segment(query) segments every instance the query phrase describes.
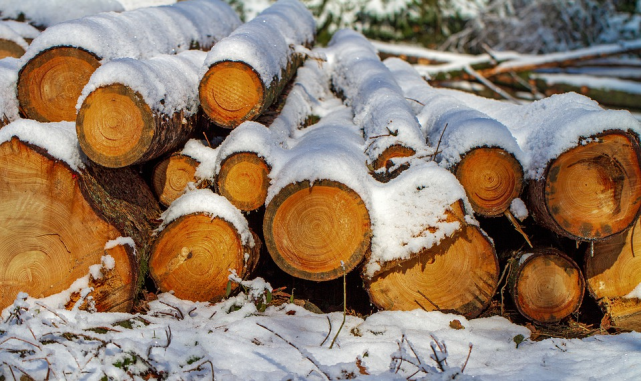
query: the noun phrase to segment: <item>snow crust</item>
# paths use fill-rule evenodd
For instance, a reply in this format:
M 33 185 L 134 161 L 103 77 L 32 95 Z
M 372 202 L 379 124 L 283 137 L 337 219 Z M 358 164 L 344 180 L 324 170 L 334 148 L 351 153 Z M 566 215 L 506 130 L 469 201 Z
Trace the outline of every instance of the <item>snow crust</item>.
M 103 12 L 120 12 L 125 10 L 118 0 L 50 0 L 46 1 L 38 0 L 0 0 L 0 8 L 3 18 L 10 18 L 17 19 L 22 13 L 32 24 L 48 27 L 63 22 Z
M 121 84 L 139 93 L 154 112 L 169 115 L 183 111 L 187 117 L 197 113 L 200 104 L 198 94 L 199 72 L 208 53 L 198 50 L 187 50 L 175 55 L 161 54 L 148 59 L 140 60 L 129 58 L 114 59 L 100 66 L 92 75 L 77 102 L 76 109 L 80 110 L 87 96 L 98 88 L 114 84 Z
M 48 28 L 33 41 L 22 59 L 24 64 L 39 53 L 54 46 L 71 46 L 86 50 L 96 55 L 104 62 L 117 58 L 127 58 L 144 59 L 160 54 L 174 54 L 190 49 L 193 42 L 204 48 L 210 46 L 226 36 L 240 24 L 240 20 L 230 6 L 220 0 L 188 0 L 171 5 L 145 8 L 119 13 L 112 12 L 103 13 L 61 23 Z
M 548 380 L 635 380 L 641 376 L 641 360 L 635 350 L 641 337 L 641 333 L 635 332 L 612 335 L 597 335 L 580 340 L 551 338 L 539 341 L 530 340 L 530 330 L 500 317 L 481 318 L 470 320 L 458 315 L 418 310 L 403 312 L 378 312 L 366 318 L 348 316 L 333 348 L 329 350 L 329 343 L 337 333 L 343 315 L 339 313 L 315 314 L 293 304 L 267 308 L 264 312 L 258 311 L 251 296 L 243 293 L 217 304 L 185 301 L 166 293 L 149 304 L 150 311 L 145 315 L 118 313 L 97 313 L 60 309 L 47 300 L 20 295 L 14 304 L 3 311 L 0 329 L 5 332 L 1 360 L 16 370 L 17 365 L 35 379 L 45 379 L 48 371 L 55 378 L 98 380 L 104 375 L 118 379 L 141 378 L 148 367 L 140 359 L 166 374 L 168 379 L 203 379 L 244 380 L 325 380 L 324 372 L 337 380 L 345 372 L 353 371 L 355 380 L 404 381 L 418 369 L 405 360 L 397 370 L 391 356 L 403 355 L 415 360 L 406 340 L 426 366 L 437 366 L 430 357 L 435 339 L 446 344 L 449 376 L 434 370 L 429 374 L 419 373 L 412 379 L 431 380 L 452 379 L 452 373 L 458 373 L 472 348 L 465 370 L 456 376 L 457 380 L 529 381 Z M 129 366 L 129 375 L 122 367 L 123 361 L 133 355 L 139 358 Z M 8 315 L 17 308 L 24 323 L 19 324 Z M 361 374 L 356 365 L 357 359 L 369 375 Z M 457 319 L 463 329 L 454 329 L 449 325 Z M 123 328 L 121 322 L 129 322 L 134 329 Z M 97 334 L 100 326 L 110 328 Z M 178 309 L 182 313 L 183 319 L 176 318 Z M 524 339 L 517 347 L 517 337 Z M 7 377 L 11 374 L 3 367 Z M 83 339 L 66 339 L 75 336 Z
M 134 256 L 136 255 L 136 246 L 134 241 L 133 238 L 129 237 L 122 237 L 122 236 L 109 241 L 105 244 L 104 250 L 109 250 L 114 248 L 118 246 L 124 246 L 126 245 L 132 248 Z
M 19 118 L 19 113 L 17 95 L 17 86 L 18 74 L 20 63 L 19 59 L 8 57 L 0 60 L 0 120 L 5 118 L 10 122 Z
M 513 199 L 510 205 L 510 211 L 514 217 L 521 221 L 525 220 L 528 216 L 529 212 L 523 200 L 517 197 Z
M 607 91 L 618 91 L 641 95 L 641 84 L 636 82 L 617 78 L 602 78 L 589 75 L 585 75 L 549 74 L 534 74 L 533 78 L 544 80 L 548 85 L 563 84 L 572 85 L 578 87 L 587 86 L 593 89 L 601 89 Z M 637 76 L 641 77 L 641 73 L 636 73 Z
M 31 25 L 25 22 L 21 22 L 10 20 L 5 20 L 0 22 L 0 24 L 8 27 L 14 31 L 24 39 L 33 39 L 37 37 L 41 32 L 37 29 Z
M 224 197 L 214 193 L 208 189 L 197 189 L 184 194 L 176 200 L 161 214 L 160 218 L 162 222 L 158 229 L 159 232 L 172 222 L 180 217 L 192 214 L 205 214 L 211 216 L 212 219 L 216 218 L 220 218 L 232 224 L 239 234 L 243 245 L 247 245 L 253 247 L 255 243 L 246 219 L 239 210 L 235 207 Z
M 506 126 L 478 110 L 467 106 L 465 102 L 445 94 L 429 85 L 409 63 L 396 58 L 385 59 L 384 64 L 388 67 L 399 84 L 408 100 L 413 106 L 424 133 L 428 138 L 432 145 L 437 145 L 441 141 L 439 148 L 440 154 L 436 156 L 440 164 L 446 168 L 454 167 L 466 153 L 475 148 L 484 147 L 496 147 L 501 148 L 510 153 L 526 168 L 527 158 Z
M 378 58 L 375 48 L 363 35 L 351 30 L 344 29 L 336 32 L 329 43 L 327 53 L 329 62 L 332 67 L 332 81 L 335 87 L 341 91 L 345 97 L 346 104 L 353 108 L 355 124 L 361 128 L 368 144 L 366 149 L 369 163 L 374 162 L 389 146 L 400 145 L 413 149 L 418 157 L 429 150 L 414 113 L 405 100 L 403 93 L 389 71 Z
M 63 161 L 74 171 L 78 171 L 84 167 L 83 159 L 84 157 L 79 147 L 76 133 L 75 122 L 66 122 L 42 123 L 28 119 L 19 119 L 11 123 L 0 129 L 0 144 L 9 141 L 14 137 L 16 137 L 23 142 L 31 144 L 46 150 L 49 155 L 56 159 Z
M 289 58 L 297 45 L 308 45 L 314 41 L 316 26 L 313 16 L 305 6 L 297 0 L 280 0 L 261 12 L 258 16 L 238 28 L 212 48 L 207 57 L 200 77 L 202 78 L 208 69 L 217 62 L 228 61 L 241 61 L 252 67 L 258 73 L 262 83 L 269 84 L 275 79 L 280 79 L 282 71 L 287 68 Z
M 194 175 L 198 180 L 209 180 L 213 181 L 216 175 L 215 170 L 219 151 L 219 147 L 213 148 L 208 145 L 203 141 L 195 139 L 190 139 L 185 145 L 180 154 L 193 158 L 199 163 Z
M 464 102 L 470 107 L 480 110 L 507 126 L 521 148 L 528 156 L 528 164 L 524 169 L 526 179 L 541 179 L 549 162 L 564 152 L 582 143 L 587 138 L 611 130 L 629 131 L 641 137 L 641 123 L 630 112 L 623 110 L 605 110 L 596 101 L 575 93 L 567 93 L 555 95 L 524 105 L 518 105 L 484 98 L 454 90 L 441 89 L 440 91 L 457 98 Z

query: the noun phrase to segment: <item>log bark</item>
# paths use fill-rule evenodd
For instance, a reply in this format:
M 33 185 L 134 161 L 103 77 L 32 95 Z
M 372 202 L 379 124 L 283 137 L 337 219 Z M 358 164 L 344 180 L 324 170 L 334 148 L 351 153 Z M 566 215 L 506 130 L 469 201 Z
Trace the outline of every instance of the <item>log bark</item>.
M 408 260 L 387 263 L 372 279 L 365 278 L 365 285 L 373 304 L 383 310 L 412 310 L 419 308 L 429 311 L 437 310 L 461 314 L 469 318 L 478 316 L 489 304 L 496 291 L 499 275 L 498 260 L 493 245 L 486 235 L 476 226 L 466 224 L 461 204 L 457 203 L 452 206 L 452 213 L 447 214 L 447 221 L 460 221 L 461 227 L 456 233 L 440 242 L 437 246 L 422 251 Z
M 232 224 L 219 217 L 213 218 L 207 213 L 194 213 L 176 219 L 161 231 L 154 244 L 150 261 L 150 274 L 160 290 L 165 292 L 172 291 L 178 298 L 196 301 L 216 301 L 222 299 L 226 294 L 230 271 L 235 271 L 239 278 L 247 278 L 255 268 L 259 258 L 260 240 L 253 234 L 255 245 L 251 247 L 243 244 L 239 233 Z M 231 288 L 233 290 L 239 285 L 233 284 Z
M 0 39 L 0 59 L 8 57 L 20 58 L 25 52 L 24 48 L 15 42 L 10 40 L 4 39 Z
M 594 243 L 593 249 L 589 248 L 586 253 L 585 262 L 585 276 L 590 294 L 598 303 L 609 320 L 609 325 L 617 328 L 641 331 L 641 300 L 637 297 L 625 297 L 634 291 L 641 282 L 641 256 L 639 252 L 641 244 L 641 220 L 637 220 L 633 228 L 602 241 Z
M 361 197 L 351 189 L 339 182 L 327 180 L 319 180 L 312 184 L 308 181 L 293 183 L 283 188 L 267 205 L 264 218 L 263 229 L 265 244 L 275 263 L 283 270 L 293 276 L 304 279 L 318 281 L 335 279 L 349 272 L 362 262 L 369 250 L 371 231 L 369 213 Z
M 518 255 L 509 280 L 511 293 L 515 304 L 519 312 L 528 319 L 541 324 L 550 324 L 557 323 L 578 310 L 582 302 L 585 288 L 585 280 L 577 264 L 569 257 L 557 249 L 551 248 L 537 248 L 530 251 L 522 252 Z
M 138 249 L 136 257 L 127 252 L 108 251 L 117 261 L 110 279 L 92 293 L 99 311 L 127 311 L 132 305 L 134 296 L 139 286 L 139 271 L 143 271 L 147 252 L 147 238 L 151 230 L 151 219 L 156 218 L 158 211 L 157 204 L 149 202 L 149 192 L 143 182 L 134 172 L 117 174 L 107 173 L 89 167 L 77 172 L 61 161 L 53 159 L 41 149 L 14 138 L 0 145 L 0 212 L 3 216 L 0 242 L 3 242 L 0 301 L 2 308 L 10 305 L 18 292 L 22 290 L 35 297 L 44 297 L 66 290 L 77 279 L 87 275 L 89 266 L 101 263 L 101 258 L 105 253 L 105 243 L 120 236 L 132 236 Z M 100 185 L 106 181 L 120 181 L 107 186 Z M 131 188 L 122 190 L 124 184 Z
M 88 95 L 78 113 L 76 124 L 79 143 L 84 153 L 93 161 L 105 167 L 118 168 L 145 162 L 158 157 L 182 145 L 199 129 L 200 113 L 187 115 L 182 111 L 170 115 L 154 112 L 139 93 L 120 83 L 98 88 Z
M 503 215 L 505 211 L 509 209 L 512 201 L 519 196 L 523 188 L 523 171 L 521 166 L 514 156 L 503 149 L 483 147 L 470 150 L 457 165 L 453 171 L 464 188 L 475 213 L 485 216 L 492 217 Z
M 630 134 L 622 131 L 614 131 L 598 135 L 582 144 L 563 153 L 549 164 L 543 179 L 530 182 L 529 195 L 530 210 L 537 221 L 558 234 L 580 241 L 600 240 L 628 229 L 637 218 L 641 204 L 641 170 L 639 162 L 639 145 L 637 139 Z
M 243 211 L 252 211 L 257 209 L 264 205 L 267 196 L 267 192 L 270 182 L 269 175 L 271 168 L 266 161 L 255 153 L 245 152 L 241 152 L 229 156 L 221 163 L 221 167 L 216 179 L 216 183 L 219 194 L 227 198 L 234 206 Z
M 42 51 L 23 66 L 19 73 L 18 82 L 18 98 L 21 112 L 25 118 L 33 119 L 42 122 L 72 121 L 76 119 L 76 103 L 85 85 L 93 73 L 100 65 L 100 57 L 84 49 L 65 46 L 59 46 Z

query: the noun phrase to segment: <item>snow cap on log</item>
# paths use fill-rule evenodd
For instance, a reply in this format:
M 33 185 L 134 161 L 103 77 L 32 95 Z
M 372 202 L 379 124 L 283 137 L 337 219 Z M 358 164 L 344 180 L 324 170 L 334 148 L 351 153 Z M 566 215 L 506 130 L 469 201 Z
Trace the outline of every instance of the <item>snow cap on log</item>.
M 114 59 L 100 66 L 92 75 L 77 103 L 76 109 L 80 110 L 87 96 L 98 88 L 114 84 L 121 84 L 140 94 L 154 112 L 170 115 L 183 111 L 185 116 L 191 116 L 198 111 L 199 103 L 198 94 L 199 72 L 207 53 L 199 50 L 188 50 L 175 55 L 161 54 L 148 59 L 140 60 L 129 58 Z
M 25 51 L 27 50 L 29 45 L 21 35 L 16 31 L 4 22 L 0 22 L 0 40 L 4 40 L 13 42 Z
M 23 0 L 19 1 L 7 0 L 1 0 L 0 3 L 1 14 L 3 18 L 8 18 L 17 19 L 22 15 L 33 24 L 44 27 L 48 27 L 62 22 L 87 16 L 103 12 L 121 12 L 125 10 L 122 4 L 116 0 L 53 0 L 49 1 L 33 0 Z
M 641 136 L 641 124 L 630 112 L 623 110 L 605 110 L 597 102 L 577 93 L 568 93 L 556 95 L 524 105 L 518 105 L 492 100 L 454 90 L 440 90 L 445 94 L 451 95 L 464 101 L 468 106 L 478 109 L 507 126 L 521 148 L 528 156 L 528 166 L 524 168 L 526 178 L 536 180 L 542 178 L 549 163 L 564 152 L 581 144 L 589 143 L 584 139 L 612 130 L 617 130 L 631 132 L 637 136 Z
M 11 20 L 5 20 L 0 23 L 9 27 L 24 39 L 27 40 L 32 40 L 38 36 L 41 32 L 30 24 L 26 22 L 22 22 Z
M 227 158 L 236 153 L 245 152 L 254 153 L 265 160 L 268 165 L 273 166 L 274 162 L 274 155 L 278 155 L 277 150 L 278 144 L 273 135 L 270 129 L 259 123 L 250 121 L 246 121 L 230 132 L 230 133 L 220 146 L 216 161 L 215 170 L 217 174 L 220 172 L 222 162 Z
M 301 136 L 292 142 L 291 149 L 282 152 L 286 156 L 279 160 L 275 160 L 270 176 L 273 180 L 267 195 L 266 204 L 270 202 L 275 195 L 288 185 L 299 182 L 308 181 L 313 185 L 314 181 L 321 180 L 330 180 L 343 184 L 358 194 L 369 210 L 371 203 L 368 190 L 369 175 L 365 164 L 366 158 L 363 152 L 363 140 L 358 128 L 353 124 L 351 110 L 345 107 L 334 111 L 321 119 L 314 127 L 301 131 Z
M 84 156 L 79 147 L 77 137 L 75 130 L 75 122 L 42 123 L 27 119 L 19 119 L 0 129 L 0 144 L 9 141 L 12 137 L 16 137 L 20 140 L 43 149 L 54 158 L 63 161 L 72 169 L 77 171 L 85 166 L 83 162 Z
M 394 77 L 417 112 L 417 117 L 425 134 L 431 142 L 435 144 L 442 139 L 439 149 L 439 164 L 446 168 L 451 168 L 459 162 L 464 154 L 475 148 L 484 147 L 496 147 L 501 148 L 510 153 L 520 162 L 523 167 L 527 166 L 526 156 L 507 127 L 497 120 L 490 117 L 479 110 L 469 107 L 463 102 L 453 97 L 442 94 L 439 90 L 430 86 L 412 66 L 406 62 L 396 58 L 389 58 L 383 62 L 392 72 Z
M 179 154 L 190 157 L 199 163 L 194 175 L 197 181 L 208 180 L 213 181 L 216 173 L 215 170 L 220 147 L 213 148 L 205 144 L 203 141 L 195 139 L 190 139 Z
M 303 4 L 296 0 L 280 0 L 267 8 L 255 18 L 241 26 L 217 44 L 208 54 L 201 77 L 205 74 L 208 68 L 218 62 L 227 61 L 239 61 L 250 65 L 259 75 L 263 83 L 268 84 L 275 78 L 280 79 L 282 71 L 286 69 L 293 49 L 297 46 L 310 44 L 314 41 L 316 28 L 315 22 L 312 15 Z
M 18 76 L 19 60 L 15 58 L 8 57 L 0 60 L 0 126 L 6 124 L 19 118 L 19 113 L 16 89 Z
M 425 154 L 429 149 L 414 113 L 405 100 L 402 90 L 395 81 L 391 73 L 380 60 L 373 45 L 362 35 L 354 31 L 345 29 L 337 32 L 330 42 L 327 50 L 328 60 L 333 70 L 332 81 L 334 85 L 346 98 L 347 104 L 353 108 L 355 123 L 362 129 L 368 145 L 367 149 L 368 161 L 371 165 L 390 147 L 399 145 L 413 150 L 415 154 Z
M 90 52 L 103 61 L 124 57 L 137 58 L 147 58 L 160 54 L 176 53 L 192 48 L 194 44 L 203 49 L 209 48 L 240 25 L 240 20 L 231 7 L 222 1 L 214 0 L 189 0 L 166 6 L 144 8 L 121 13 L 104 13 L 58 24 L 47 29 L 34 40 L 22 59 L 24 64 L 41 52 L 53 47 L 68 46 L 79 48 Z
M 218 217 L 232 224 L 238 232 L 241 238 L 242 243 L 251 247 L 255 245 L 254 239 L 251 231 L 245 218 L 238 209 L 231 204 L 228 200 L 221 196 L 214 193 L 208 189 L 201 189 L 188 192 L 173 202 L 167 210 L 161 214 L 162 223 L 158 229 L 158 232 L 162 230 L 173 221 L 179 218 L 190 214 L 201 213 L 206 214 L 214 218 Z
M 406 260 L 418 253 L 436 246 L 444 239 L 451 236 L 462 227 L 459 221 L 447 221 L 447 212 L 451 212 L 451 206 L 459 201 L 463 203 L 466 223 L 478 225 L 472 215 L 472 208 L 467 199 L 464 189 L 453 174 L 433 162 L 417 162 L 388 183 L 372 183 L 370 187 L 372 209 L 370 209 L 373 234 L 370 261 L 364 266 L 363 275 L 367 278 L 372 278 L 380 271 L 385 263 L 401 260 Z

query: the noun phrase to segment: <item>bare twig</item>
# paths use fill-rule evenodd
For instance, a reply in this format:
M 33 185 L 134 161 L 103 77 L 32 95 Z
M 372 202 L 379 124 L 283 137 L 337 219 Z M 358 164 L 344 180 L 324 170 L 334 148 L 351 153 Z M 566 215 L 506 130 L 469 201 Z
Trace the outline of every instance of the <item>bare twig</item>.
M 446 123 L 442 131 L 441 132 L 436 148 L 432 156 L 431 160 L 434 161 L 439 152 L 440 145 L 445 132 L 448 126 L 448 123 Z
M 463 373 L 467 365 L 473 348 L 473 344 L 471 342 L 469 345 L 469 349 L 467 357 L 461 369 L 461 373 Z
M 213 365 L 214 364 L 210 361 L 212 360 L 205 360 L 198 365 L 191 369 L 183 371 L 186 373 L 188 373 L 201 370 L 203 365 L 208 363 L 210 365 L 212 374 L 212 381 L 216 380 L 215 379 L 215 373 Z
M 184 315 L 182 311 L 177 307 L 165 302 L 161 301 L 159 301 L 160 303 L 172 308 L 177 311 L 177 314 L 172 315 L 177 319 L 180 320 L 182 320 L 184 319 Z
M 477 72 L 468 65 L 465 65 L 464 69 L 466 73 L 471 75 L 488 88 L 501 96 L 506 99 L 516 104 L 521 104 L 521 102 L 509 94 L 499 87 L 497 86 Z
M 347 289 L 346 282 L 346 271 L 343 267 L 344 271 L 343 280 L 343 295 L 344 299 L 343 302 L 344 306 L 343 317 L 342 322 L 339 328 L 330 345 L 329 349 L 332 349 L 335 342 L 345 323 L 346 319 L 346 311 L 347 313 L 346 306 Z
M 325 342 L 326 342 L 330 335 L 332 330 L 332 326 L 330 318 L 326 315 L 327 320 L 329 325 L 329 329 L 327 334 L 325 338 L 321 344 L 319 345 L 322 346 L 323 346 Z
M 517 231 L 522 235 L 530 247 L 531 248 L 533 248 L 533 246 L 526 233 L 525 233 L 520 225 L 509 209 L 505 209 L 507 210 L 504 213 L 504 214 L 512 224 Z
M 276 332 L 269 328 L 259 323 L 255 323 L 259 326 L 272 333 L 279 338 L 284 341 L 289 345 L 296 349 L 301 355 L 309 360 L 327 379 L 328 381 L 332 379 L 327 373 L 325 373 L 315 359 L 308 353 L 304 355 L 303 351 L 294 344 L 280 335 Z
M 165 331 L 167 339 L 167 343 L 164 345 L 160 345 L 152 344 L 148 349 L 147 353 L 147 357 L 151 357 L 151 352 L 153 348 L 167 348 L 170 346 L 172 338 L 172 334 L 170 326 L 167 326 L 167 328 Z
M 24 342 L 37 348 L 41 351 L 41 347 L 38 345 L 27 340 L 21 338 L 15 337 L 11 336 L 13 337 L 9 337 L 1 342 L 0 341 L 0 345 L 1 345 L 11 340 L 16 340 Z

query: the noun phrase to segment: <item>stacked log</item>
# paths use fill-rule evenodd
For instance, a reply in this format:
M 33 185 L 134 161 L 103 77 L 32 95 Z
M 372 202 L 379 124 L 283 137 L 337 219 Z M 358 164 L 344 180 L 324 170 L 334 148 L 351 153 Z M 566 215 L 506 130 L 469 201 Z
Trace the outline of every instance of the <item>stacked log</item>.
M 233 10 L 221 0 L 190 0 L 169 6 L 153 7 L 118 13 L 106 13 L 57 24 L 49 28 L 34 40 L 23 57 L 24 66 L 20 70 L 18 82 L 18 96 L 21 112 L 28 118 L 40 121 L 73 121 L 76 117 L 76 103 L 93 72 L 103 63 L 118 58 L 126 57 L 142 59 L 161 54 L 177 53 L 192 48 L 208 49 L 241 23 Z
M 265 244 L 274 262 L 287 273 L 299 278 L 317 281 L 330 280 L 340 277 L 356 268 L 368 254 L 371 236 L 371 225 L 366 184 L 369 177 L 362 152 L 362 138 L 351 121 L 351 112 L 347 109 L 342 109 L 324 118 L 300 138 L 278 165 L 278 170 L 271 173 L 274 180 L 267 195 L 263 229 Z
M 641 330 L 641 296 L 639 292 L 641 281 L 641 255 L 637 252 L 641 245 L 641 232 L 640 221 L 638 218 L 633 228 L 627 231 L 620 233 L 600 242 L 596 242 L 586 251 L 585 258 L 586 267 L 585 272 L 588 289 L 592 297 L 598 302 L 605 314 L 604 324 L 605 328 L 612 327 L 637 331 Z
M 140 287 L 138 269 L 144 271 L 144 263 L 148 257 L 148 245 L 152 227 L 150 223 L 159 212 L 152 194 L 134 171 L 121 171 L 117 173 L 96 167 L 82 161 L 72 123 L 45 124 L 26 120 L 19 120 L 4 127 L 0 132 L 0 188 L 3 217 L 2 240 L 3 244 L 2 289 L 0 304 L 3 308 L 11 304 L 18 292 L 24 291 L 35 297 L 45 297 L 68 289 L 75 280 L 87 274 L 89 267 L 101 263 L 107 242 L 122 236 L 129 237 L 135 243 L 137 255 L 127 251 L 111 252 L 116 261 L 113 275 L 93 297 L 99 309 L 124 311 L 131 308 L 134 296 Z
M 339 30 L 333 37 L 328 46 L 328 53 L 333 55 L 332 84 L 345 98 L 346 104 L 353 108 L 355 123 L 362 128 L 367 145 L 366 150 L 368 165 L 381 181 L 387 181 L 408 166 L 407 161 L 414 156 L 425 156 L 432 153 L 426 145 L 426 140 L 410 107 L 405 100 L 402 90 L 395 81 L 390 72 L 380 60 L 373 45 L 362 34 L 349 30 Z
M 246 219 L 224 198 L 208 190 L 204 189 L 189 192 L 177 199 L 161 216 L 163 221 L 153 247 L 150 260 L 150 274 L 160 290 L 166 292 L 173 291 L 177 297 L 195 301 L 220 300 L 226 295 L 229 276 L 233 274 L 242 279 L 247 278 L 257 266 L 261 240 L 249 229 Z M 235 284 L 229 290 L 233 290 L 239 285 Z
M 472 209 L 465 196 L 465 191 L 451 173 L 432 162 L 414 165 L 389 182 L 372 188 L 373 208 L 373 227 L 372 252 L 369 260 L 364 267 L 362 275 L 372 302 L 379 308 L 389 310 L 411 310 L 419 308 L 429 311 L 436 310 L 461 314 L 468 317 L 478 316 L 489 304 L 496 291 L 500 271 L 493 243 L 479 227 L 471 215 Z
M 294 76 L 296 70 L 304 60 L 305 47 L 310 47 L 315 38 L 315 22 L 311 14 L 304 5 L 295 0 L 280 0 L 262 12 L 255 18 L 240 27 L 211 50 L 204 65 L 208 68 L 201 80 L 199 91 L 201 104 L 205 112 L 213 122 L 222 127 L 235 128 L 243 122 L 255 119 L 276 100 L 287 82 Z
M 199 189 L 209 188 L 214 184 L 215 172 L 215 165 L 218 155 L 218 147 L 213 148 L 208 145 L 210 143 L 192 139 L 187 142 L 182 150 L 173 154 L 156 165 L 153 170 L 152 179 L 153 188 L 161 204 L 168 207 L 186 191 L 192 186 Z
M 524 251 L 517 254 L 514 260 L 514 265 L 509 276 L 510 289 L 515 306 L 521 314 L 530 320 L 540 324 L 551 324 L 559 322 L 578 310 L 582 303 L 585 287 L 585 280 L 579 267 L 570 257 L 557 249 L 551 248 L 537 248 L 530 251 Z
M 198 131 L 200 117 L 197 92 L 198 74 L 207 53 L 200 51 L 186 51 L 176 55 L 160 55 L 147 60 L 117 59 L 108 62 L 96 70 L 85 87 L 78 101 L 79 106 L 76 126 L 79 143 L 84 153 L 94 162 L 106 167 L 119 168 L 149 161 L 178 148 Z
M 438 144 L 438 152 L 434 155 L 440 165 L 454 173 L 463 186 L 475 212 L 481 215 L 491 217 L 503 215 L 508 210 L 514 199 L 519 197 L 523 187 L 523 163 L 527 162 L 525 155 L 506 126 L 485 114 L 466 105 L 457 99 L 443 94 L 423 80 L 419 73 L 408 64 L 398 59 L 391 58 L 385 61 L 385 65 L 392 71 L 396 80 L 402 88 L 406 97 L 412 101 L 420 124 L 429 140 Z

